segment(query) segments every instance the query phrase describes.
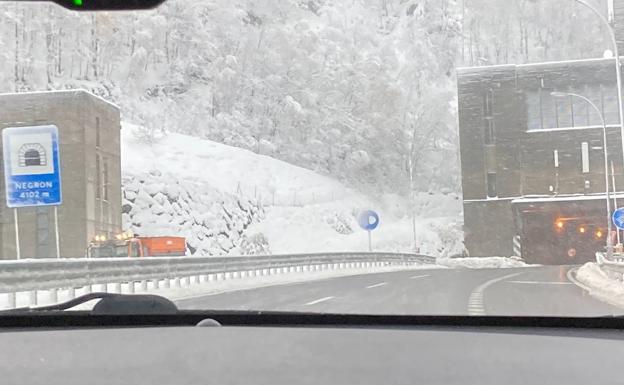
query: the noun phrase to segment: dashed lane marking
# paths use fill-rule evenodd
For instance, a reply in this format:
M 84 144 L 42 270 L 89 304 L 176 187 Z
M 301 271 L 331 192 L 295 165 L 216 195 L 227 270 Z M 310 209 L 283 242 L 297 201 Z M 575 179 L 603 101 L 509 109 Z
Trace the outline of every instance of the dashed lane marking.
M 313 305 L 316 304 L 330 300 L 334 298 L 334 296 L 327 296 L 329 297 L 325 297 L 315 300 L 311 301 L 305 304 L 307 306 Z
M 482 316 L 486 315 L 483 294 L 486 288 L 493 284 L 516 276 L 523 273 L 515 273 L 493 279 L 485 282 L 474 289 L 471 293 L 469 297 L 467 309 L 469 315 L 476 316 Z
M 409 277 L 409 279 L 416 279 L 423 278 L 431 276 L 427 274 L 428 275 L 418 275 Z
M 366 286 L 366 289 L 374 288 L 383 286 L 387 285 L 387 282 L 382 282 L 380 283 L 368 286 Z

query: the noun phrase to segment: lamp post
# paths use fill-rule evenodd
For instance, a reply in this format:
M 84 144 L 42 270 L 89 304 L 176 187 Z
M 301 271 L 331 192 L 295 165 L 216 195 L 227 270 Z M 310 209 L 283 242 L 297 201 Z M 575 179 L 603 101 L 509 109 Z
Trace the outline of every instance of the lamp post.
M 605 120 L 601 110 L 589 99 L 586 97 L 578 94 L 565 92 L 552 92 L 551 95 L 555 97 L 576 97 L 581 99 L 588 103 L 599 115 L 603 129 L 603 145 L 604 163 L 605 187 L 607 211 L 606 215 L 607 223 L 607 259 L 612 259 L 613 253 L 613 246 L 611 236 L 612 229 L 611 218 L 611 209 L 609 187 L 609 172 L 608 161 L 607 138 L 607 130 Z
M 620 58 L 615 34 L 611 25 L 605 16 L 592 5 L 584 0 L 573 0 L 575 1 L 593 12 L 597 16 L 598 16 L 607 29 L 610 35 L 612 46 L 613 44 L 613 52 L 615 59 L 617 91 L 618 99 L 620 135 L 621 139 L 623 167 L 624 167 L 624 109 L 622 97 L 622 90 L 621 67 Z

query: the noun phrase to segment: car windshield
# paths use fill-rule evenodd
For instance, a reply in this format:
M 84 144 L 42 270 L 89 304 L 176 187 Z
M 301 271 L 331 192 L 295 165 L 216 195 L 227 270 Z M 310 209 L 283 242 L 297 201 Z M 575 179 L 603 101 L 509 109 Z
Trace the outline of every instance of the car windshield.
M 0 11 L 0 119 L 2 160 L 0 192 L 0 309 L 52 304 L 94 291 L 159 294 L 172 300 L 182 309 L 220 309 L 427 315 L 592 316 L 624 314 L 624 232 L 624 132 L 619 54 L 624 48 L 624 0 L 198 0 L 168 0 L 151 10 L 80 12 L 87 0 L 73 0 L 74 11 L 52 3 L 3 2 Z

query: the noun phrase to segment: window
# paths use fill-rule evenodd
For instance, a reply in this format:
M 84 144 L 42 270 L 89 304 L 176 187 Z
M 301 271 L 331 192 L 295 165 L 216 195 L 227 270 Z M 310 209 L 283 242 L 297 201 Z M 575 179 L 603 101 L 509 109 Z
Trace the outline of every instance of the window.
M 573 96 L 555 97 L 551 95 L 552 90 L 541 88 L 535 91 L 526 92 L 526 107 L 527 129 L 532 130 L 556 128 L 587 127 L 602 125 L 599 113 L 584 100 Z M 594 103 L 604 116 L 606 124 L 617 124 L 619 120 L 617 101 L 617 92 L 615 87 L 610 85 L 598 85 L 594 86 L 583 86 L 576 90 L 569 91 L 586 97 Z
M 492 115 L 493 96 L 493 92 L 490 88 L 484 95 L 484 104 L 483 109 L 484 113 L 484 117 L 491 117 Z
M 96 177 L 96 189 L 95 194 L 96 192 L 96 198 L 99 199 L 101 198 L 101 187 L 100 166 L 100 155 L 96 153 L 95 157 L 96 165 L 96 173 L 95 171 Z
M 487 196 L 488 198 L 492 198 L 497 197 L 496 184 L 496 173 L 488 172 L 487 175 Z
M 616 87 L 611 87 L 601 86 L 602 93 L 603 99 L 603 111 L 605 122 L 610 123 L 619 123 L 619 110 L 617 104 L 617 91 Z
M 494 137 L 495 139 L 494 132 L 494 123 L 492 119 L 485 119 L 485 125 L 484 142 L 486 145 L 490 145 L 494 144 Z
M 589 173 L 589 149 L 588 142 L 582 142 L 581 147 L 581 157 L 582 173 Z
M 106 202 L 109 198 L 108 194 L 109 190 L 108 185 L 108 163 L 106 159 L 103 159 L 103 198 Z
M 557 127 L 573 127 L 572 118 L 572 106 L 573 96 L 567 96 L 565 97 L 561 97 L 555 98 L 556 109 L 557 123 Z
M 100 146 L 100 121 L 99 117 L 96 117 L 95 123 L 96 139 L 96 147 L 99 148 Z

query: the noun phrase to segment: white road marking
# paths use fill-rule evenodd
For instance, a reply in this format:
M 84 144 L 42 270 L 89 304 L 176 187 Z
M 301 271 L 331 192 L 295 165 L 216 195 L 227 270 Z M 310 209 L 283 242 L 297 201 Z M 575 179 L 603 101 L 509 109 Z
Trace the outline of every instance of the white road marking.
M 316 304 L 327 301 L 334 298 L 334 296 L 329 296 L 327 297 L 326 297 L 311 301 L 305 304 L 307 306 Z
M 508 283 L 527 284 L 536 284 L 555 285 L 571 285 L 574 283 L 570 282 L 566 282 L 554 281 L 550 282 L 546 281 L 521 281 L 517 280 L 519 281 L 507 281 Z
M 480 285 L 473 290 L 470 295 L 467 308 L 469 315 L 474 316 L 482 316 L 486 315 L 483 297 L 484 290 L 491 285 L 500 281 L 522 274 L 523 273 L 515 273 L 493 279 L 486 282 Z
M 409 277 L 409 279 L 416 279 L 421 278 L 428 277 L 431 275 L 426 274 L 428 275 L 418 275 Z
M 381 282 L 383 283 L 373 284 L 375 285 L 366 286 L 366 289 L 374 288 L 383 286 L 387 285 L 387 282 Z

